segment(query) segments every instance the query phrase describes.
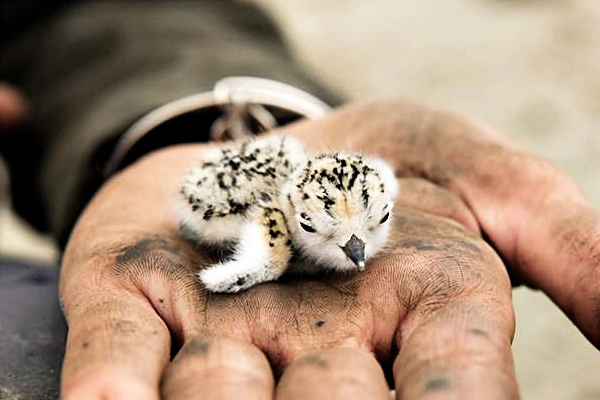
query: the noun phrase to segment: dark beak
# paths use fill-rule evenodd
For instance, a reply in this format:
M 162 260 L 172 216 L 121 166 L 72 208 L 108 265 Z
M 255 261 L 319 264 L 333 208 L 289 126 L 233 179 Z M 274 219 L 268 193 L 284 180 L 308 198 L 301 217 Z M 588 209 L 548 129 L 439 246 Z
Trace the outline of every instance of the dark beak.
M 351 261 L 357 266 L 359 270 L 363 270 L 365 268 L 365 264 L 364 253 L 365 243 L 353 234 L 348 242 L 343 246 L 341 248 Z

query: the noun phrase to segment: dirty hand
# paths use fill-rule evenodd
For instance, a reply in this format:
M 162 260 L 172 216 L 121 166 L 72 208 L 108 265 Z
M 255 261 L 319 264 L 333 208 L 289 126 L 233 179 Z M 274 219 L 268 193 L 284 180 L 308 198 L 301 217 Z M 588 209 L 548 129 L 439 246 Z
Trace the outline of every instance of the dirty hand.
M 379 101 L 348 108 L 316 123 L 307 139 L 325 141 L 330 137 L 344 136 L 346 145 L 383 157 L 394 164 L 397 176 L 422 178 L 459 196 L 473 213 L 483 235 L 505 261 L 514 283 L 520 283 L 545 292 L 575 324 L 596 348 L 600 348 L 600 211 L 589 204 L 572 179 L 549 162 L 520 149 L 506 137 L 481 124 L 453 114 L 402 101 Z M 350 135 L 357 127 L 373 135 Z M 328 136 L 318 140 L 320 131 L 328 132 Z M 421 201 L 415 198 L 413 205 L 418 208 Z M 423 210 L 432 212 L 426 201 Z M 292 132 L 301 127 L 290 127 Z
M 505 262 L 513 281 L 545 292 L 566 314 L 596 348 L 600 348 L 600 212 L 586 200 L 573 180 L 549 162 L 520 149 L 505 136 L 467 118 L 404 101 L 377 101 L 350 107 L 314 124 L 306 140 L 323 143 L 328 140 L 333 145 L 341 143 L 387 159 L 395 166 L 397 176 L 424 179 L 459 196 L 472 212 L 483 235 Z M 437 207 L 419 199 L 412 199 L 413 206 L 431 212 Z M 405 195 L 420 196 L 417 190 L 410 192 L 405 184 Z M 300 126 L 292 126 L 289 133 L 303 130 Z M 357 129 L 371 134 L 352 135 Z M 323 138 L 319 138 L 321 132 L 329 133 Z
M 538 226 L 526 227 L 537 245 L 514 260 L 511 253 L 525 216 L 539 225 L 532 214 L 539 211 L 526 203 L 549 185 L 546 166 L 488 134 L 486 130 L 449 115 L 404 103 L 383 102 L 347 107 L 320 121 L 297 124 L 286 129 L 315 148 L 358 148 L 385 158 L 396 166 L 404 190 L 395 211 L 390 249 L 369 264 L 365 272 L 344 276 L 288 278 L 278 282 L 261 285 L 239 295 L 216 295 L 205 292 L 194 276 L 198 269 L 215 261 L 181 239 L 172 205 L 182 176 L 208 146 L 198 145 L 172 147 L 150 154 L 107 183 L 80 218 L 65 253 L 60 287 L 61 299 L 70 328 L 62 378 L 62 399 L 150 399 L 223 398 L 268 399 L 274 391 L 279 399 L 334 397 L 387 399 L 386 377 L 393 377 L 400 399 L 436 396 L 443 398 L 467 397 L 510 398 L 517 392 L 509 344 L 514 330 L 509 281 L 500 259 L 477 234 L 481 228 L 524 281 L 543 288 L 545 273 L 535 262 L 542 249 L 553 251 L 544 240 Z M 521 160 L 530 171 L 519 178 L 538 185 L 527 198 L 527 187 L 514 187 L 516 199 L 505 188 L 516 180 L 495 165 L 503 159 L 505 164 Z M 556 178 L 575 206 L 586 207 L 564 176 Z M 559 258 L 545 268 L 559 268 L 564 261 Z M 568 274 L 563 291 L 571 290 Z

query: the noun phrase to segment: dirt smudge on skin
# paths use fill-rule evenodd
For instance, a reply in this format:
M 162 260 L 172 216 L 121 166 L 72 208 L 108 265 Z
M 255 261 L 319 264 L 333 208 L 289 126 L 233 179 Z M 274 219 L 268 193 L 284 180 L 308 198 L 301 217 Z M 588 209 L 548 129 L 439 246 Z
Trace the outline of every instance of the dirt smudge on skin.
M 414 248 L 419 251 L 440 251 L 443 249 L 440 247 L 435 245 L 424 240 L 414 239 L 404 239 L 394 244 L 398 247 L 405 248 Z
M 313 366 L 322 369 L 326 369 L 330 366 L 329 365 L 328 361 L 316 355 L 310 355 L 305 357 L 300 361 L 300 365 Z
M 200 338 L 193 338 L 188 341 L 177 355 L 176 359 L 180 359 L 182 357 L 186 357 L 190 356 L 197 357 L 206 357 L 211 349 L 212 345 L 211 341 L 206 339 Z
M 142 287 L 152 278 L 164 279 L 176 289 L 182 293 L 193 294 L 191 302 L 201 304 L 204 297 L 196 294 L 203 293 L 200 289 L 201 285 L 196 274 L 203 266 L 210 265 L 215 262 L 206 252 L 199 250 L 183 240 L 169 239 L 153 236 L 140 239 L 132 244 L 115 247 L 111 252 L 114 258 L 109 263 L 110 272 L 120 279 L 124 278 L 131 281 L 135 285 Z M 166 300 L 162 298 L 162 302 L 157 299 L 157 304 L 163 304 Z
M 475 335 L 487 337 L 489 337 L 489 333 L 479 328 L 472 328 L 474 329 L 470 329 L 469 332 Z
M 426 382 L 425 386 L 425 390 L 426 392 L 433 391 L 437 391 L 446 389 L 450 387 L 450 382 L 448 379 L 439 377 L 437 378 L 431 379 Z

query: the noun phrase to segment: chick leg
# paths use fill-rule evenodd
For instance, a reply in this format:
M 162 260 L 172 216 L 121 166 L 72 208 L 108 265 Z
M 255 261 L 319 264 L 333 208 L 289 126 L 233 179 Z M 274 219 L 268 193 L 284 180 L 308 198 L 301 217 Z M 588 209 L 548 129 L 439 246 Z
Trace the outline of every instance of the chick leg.
M 275 280 L 285 272 L 291 257 L 290 236 L 281 210 L 273 207 L 262 207 L 257 211 L 256 218 L 245 224 L 242 228 L 239 235 L 239 241 L 234 251 L 232 259 L 212 266 L 199 272 L 199 278 L 209 291 L 232 293 L 247 289 L 259 283 Z

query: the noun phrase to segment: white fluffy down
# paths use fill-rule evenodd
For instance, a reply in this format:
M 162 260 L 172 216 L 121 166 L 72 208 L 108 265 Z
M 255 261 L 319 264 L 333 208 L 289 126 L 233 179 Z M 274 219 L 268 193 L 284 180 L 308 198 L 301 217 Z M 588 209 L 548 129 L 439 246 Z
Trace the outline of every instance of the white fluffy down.
M 263 229 L 259 224 L 250 222 L 244 225 L 239 233 L 239 242 L 234 251 L 232 259 L 212 266 L 199 272 L 198 275 L 203 284 L 210 290 L 214 292 L 225 292 L 234 293 L 248 288 L 258 283 L 273 280 L 279 277 L 272 269 L 268 268 L 270 264 L 269 251 L 267 244 L 264 239 Z

